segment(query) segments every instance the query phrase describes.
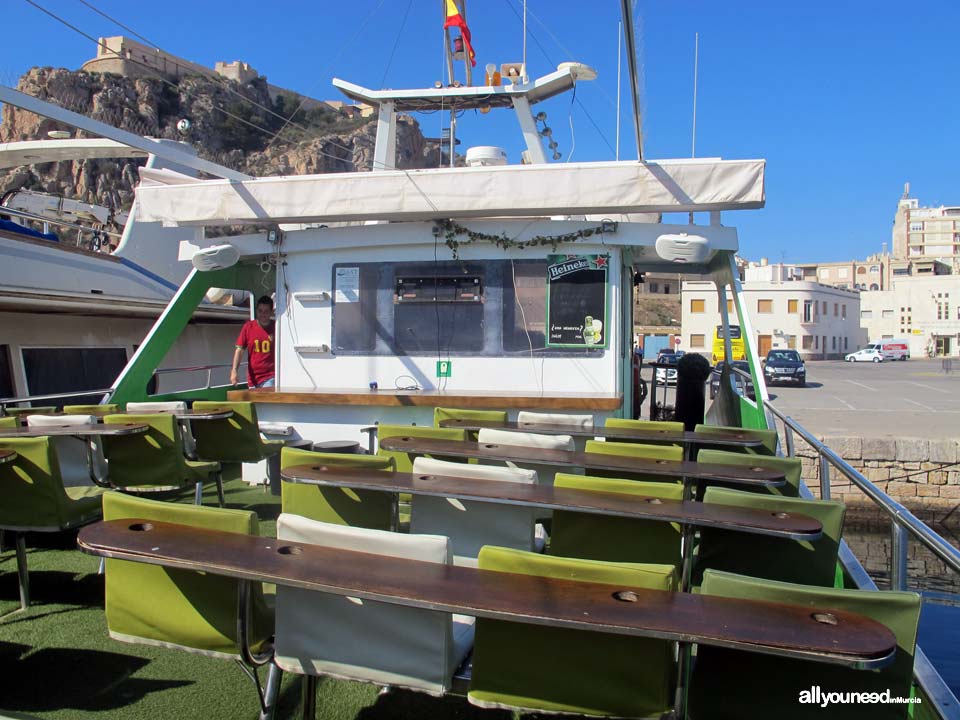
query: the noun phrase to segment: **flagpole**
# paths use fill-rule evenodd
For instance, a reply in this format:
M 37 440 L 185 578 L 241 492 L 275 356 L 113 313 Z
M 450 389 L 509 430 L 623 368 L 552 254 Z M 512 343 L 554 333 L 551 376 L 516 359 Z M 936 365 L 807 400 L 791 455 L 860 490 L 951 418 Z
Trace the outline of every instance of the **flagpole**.
M 622 62 L 621 58 L 622 42 L 622 21 L 618 23 L 618 35 L 617 39 L 618 49 L 617 82 L 616 109 L 616 126 L 615 159 L 619 162 L 620 154 L 621 109 L 621 78 Z
M 447 86 L 452 86 L 454 79 L 454 69 L 452 49 L 452 43 L 448 27 L 442 26 L 442 30 L 444 38 L 444 43 L 448 76 Z M 446 0 L 440 0 L 444 25 L 446 20 Z
M 466 87 L 472 87 L 472 63 L 470 55 L 465 46 L 464 53 L 464 63 L 466 75 Z M 467 24 L 466 5 L 466 0 L 459 0 L 459 7 L 461 15 L 465 24 Z M 455 4 L 458 0 L 454 0 Z

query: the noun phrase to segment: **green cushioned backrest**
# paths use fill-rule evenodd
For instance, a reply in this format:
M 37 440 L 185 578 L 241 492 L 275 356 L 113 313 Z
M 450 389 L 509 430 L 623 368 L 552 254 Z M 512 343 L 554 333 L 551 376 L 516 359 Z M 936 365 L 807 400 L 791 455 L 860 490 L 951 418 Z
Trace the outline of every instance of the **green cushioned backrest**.
M 181 435 L 177 419 L 171 414 L 119 414 L 104 416 L 104 424 L 123 424 L 128 423 L 149 425 L 145 433 L 103 437 L 104 453 L 107 459 L 110 484 L 119 487 L 175 486 L 182 484 L 186 474 Z
M 7 428 L 11 429 L 19 427 L 20 425 L 18 418 L 13 416 L 9 417 L 0 417 L 0 428 Z
M 69 518 L 65 516 L 65 508 L 68 500 L 63 489 L 58 460 L 52 439 L 45 437 L 32 438 L 0 438 L 0 449 L 11 450 L 18 454 L 12 462 L 0 463 L 0 528 L 19 528 L 56 529 L 64 527 Z
M 668 709 L 673 700 L 671 692 L 675 673 L 672 642 L 477 618 L 470 702 L 481 705 L 503 705 L 547 711 L 630 717 L 658 714 Z M 487 546 L 481 550 L 478 560 L 479 569 L 570 580 L 609 584 L 612 592 L 618 589 L 633 588 L 672 590 L 676 587 L 676 574 L 672 566 L 605 562 L 545 556 L 516 550 Z
M 467 434 L 465 430 L 456 428 L 437 428 L 425 426 L 391 425 L 379 424 L 378 429 L 378 440 L 381 441 L 386 438 L 407 436 L 421 438 L 467 441 Z M 406 472 L 412 472 L 412 466 L 414 455 L 401 452 L 393 452 L 378 448 L 377 455 L 383 457 L 391 457 L 395 460 L 397 471 Z M 465 462 L 464 458 L 457 458 L 429 455 L 428 457 L 459 462 Z
M 711 570 L 704 575 L 701 593 L 707 595 L 804 605 L 815 609 L 848 611 L 868 616 L 887 626 L 896 635 L 898 647 L 893 663 L 879 670 L 863 671 L 808 661 L 785 659 L 700 645 L 698 650 L 690 696 L 690 717 L 755 718 L 769 718 L 774 707 L 777 720 L 797 720 L 815 717 L 863 718 L 867 719 L 906 718 L 909 705 L 888 703 L 835 705 L 827 709 L 798 702 L 800 692 L 819 686 L 822 692 L 890 692 L 892 697 L 910 697 L 913 661 L 921 603 L 920 595 L 910 592 L 875 592 L 847 589 L 819 588 L 764 580 Z M 731 693 L 731 688 L 742 687 L 745 679 L 749 679 L 749 690 Z
M 585 452 L 605 454 L 639 458 L 647 460 L 658 460 L 681 461 L 683 457 L 683 451 L 681 447 L 670 445 L 654 445 L 642 443 L 587 440 L 585 446 Z M 673 483 L 680 482 L 678 478 L 632 473 L 626 474 L 622 471 L 609 471 L 587 467 L 588 471 L 591 475 L 599 477 L 620 478 L 628 477 L 632 479 L 653 482 Z
M 108 628 L 111 634 L 160 643 L 169 643 L 201 651 L 236 656 L 239 652 L 237 637 L 237 612 L 238 580 L 221 576 L 127 561 L 107 559 L 106 563 L 105 604 Z M 138 519 L 173 523 L 226 532 L 253 535 L 259 534 L 256 512 L 150 500 L 115 492 L 103 494 L 103 520 Z M 264 607 L 260 583 L 253 583 L 254 645 L 262 643 L 273 630 Z
M 705 493 L 704 502 L 766 511 L 802 514 L 817 519 L 823 525 L 823 536 L 813 542 L 762 536 L 714 528 L 702 528 L 694 583 L 705 569 L 709 568 L 769 579 L 827 587 L 834 586 L 835 570 L 845 511 L 843 502 L 812 500 L 765 495 L 722 488 L 710 487 Z
M 680 432 L 684 432 L 684 424 L 681 422 L 667 421 L 654 421 L 637 419 L 619 418 L 607 418 L 604 423 L 604 427 L 621 429 L 628 429 L 646 432 L 655 432 L 659 431 Z M 668 443 L 646 440 L 637 442 L 656 445 L 677 445 L 674 443 Z M 618 441 L 627 442 L 635 442 L 628 440 L 618 439 Z
M 698 451 L 697 462 L 725 464 L 743 467 L 760 467 L 784 473 L 787 483 L 780 487 L 768 487 L 758 486 L 753 492 L 791 497 L 799 497 L 802 472 L 802 460 L 797 457 L 792 458 L 761 455 L 748 455 L 743 453 L 726 450 L 713 450 L 706 449 Z M 726 486 L 721 482 L 709 481 L 709 485 Z M 740 486 L 736 489 L 746 490 L 745 486 Z
M 120 404 L 94 404 L 92 405 L 65 405 L 62 411 L 66 414 L 79 414 L 84 415 L 93 414 L 98 412 L 109 413 L 115 413 L 120 412 Z
M 568 511 L 555 510 L 553 515 L 550 550 L 551 555 L 618 562 L 680 564 L 680 526 L 671 523 Z M 678 484 L 637 481 L 558 473 L 554 481 L 554 487 L 676 500 L 682 500 L 683 488 Z
M 386 530 L 391 530 L 395 504 L 393 494 L 376 491 L 327 487 L 283 481 L 281 485 L 281 497 L 282 511 L 320 521 L 357 527 Z M 392 469 L 393 464 L 390 458 L 356 454 L 322 453 L 306 450 L 284 447 L 281 451 L 281 470 L 298 465 L 326 465 L 351 468 L 364 468 L 374 471 Z
M 471 421 L 496 422 L 507 422 L 508 416 L 507 411 L 487 410 L 479 410 L 436 407 L 434 411 L 434 427 L 440 428 L 440 423 L 445 420 L 455 419 Z M 468 439 L 476 441 L 477 431 L 467 431 L 467 435 Z
M 228 409 L 233 411 L 233 415 L 227 419 L 197 421 L 190 424 L 196 444 L 197 455 L 200 459 L 224 462 L 259 462 L 264 456 L 255 407 L 251 402 L 231 402 L 195 401 L 192 406 L 194 411 L 204 411 L 216 409 Z
M 6 414 L 10 416 L 16 417 L 35 414 L 51 414 L 56 412 L 57 408 L 54 406 L 35 406 L 33 407 L 6 407 L 5 410 Z
M 758 429 L 750 428 L 749 432 L 762 438 L 763 445 L 753 448 L 743 448 L 737 451 L 749 454 L 757 454 L 776 455 L 778 435 L 776 430 Z M 728 426 L 702 425 L 695 425 L 694 432 L 703 434 L 707 436 L 712 433 L 743 432 L 744 428 Z M 705 438 L 705 443 L 709 444 L 709 440 Z M 726 449 L 730 450 L 730 446 L 725 446 Z

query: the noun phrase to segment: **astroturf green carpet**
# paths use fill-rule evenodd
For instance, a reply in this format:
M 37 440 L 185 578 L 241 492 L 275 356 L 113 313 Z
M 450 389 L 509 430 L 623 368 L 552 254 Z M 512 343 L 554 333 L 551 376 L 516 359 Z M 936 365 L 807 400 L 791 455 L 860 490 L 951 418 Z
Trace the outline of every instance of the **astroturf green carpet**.
M 98 559 L 76 550 L 76 533 L 27 535 L 32 607 L 20 613 L 15 554 L 12 547 L 6 547 L 0 557 L 0 717 L 31 717 L 64 720 L 106 718 L 110 720 L 256 718 L 260 709 L 253 684 L 234 663 L 175 650 L 117 642 L 108 637 L 104 612 L 103 578 L 97 574 Z M 438 699 L 414 692 L 394 691 L 380 695 L 376 686 L 320 678 L 316 718 L 335 720 L 357 720 L 450 718 L 504 720 L 512 714 L 473 708 L 461 697 Z M 227 468 L 225 486 L 227 506 L 255 510 L 261 520 L 261 533 L 274 536 L 280 499 L 259 488 L 251 488 L 241 482 L 236 468 Z M 280 719 L 299 717 L 300 678 L 285 674 L 277 714 Z M 215 488 L 211 482 L 205 489 L 204 505 L 216 505 Z M 168 499 L 179 502 L 192 503 L 192 491 Z

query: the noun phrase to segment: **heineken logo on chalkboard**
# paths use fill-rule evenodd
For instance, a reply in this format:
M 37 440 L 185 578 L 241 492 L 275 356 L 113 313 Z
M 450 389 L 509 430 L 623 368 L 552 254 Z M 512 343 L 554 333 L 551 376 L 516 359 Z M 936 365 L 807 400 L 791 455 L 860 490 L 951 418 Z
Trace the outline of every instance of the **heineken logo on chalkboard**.
M 549 255 L 548 259 L 547 278 L 547 346 L 555 347 L 608 348 L 607 327 L 608 255 Z
M 575 272 L 592 269 L 605 268 L 607 264 L 608 257 L 604 255 L 602 256 L 587 256 L 567 255 L 565 261 L 548 266 L 548 271 L 550 280 L 555 280 Z

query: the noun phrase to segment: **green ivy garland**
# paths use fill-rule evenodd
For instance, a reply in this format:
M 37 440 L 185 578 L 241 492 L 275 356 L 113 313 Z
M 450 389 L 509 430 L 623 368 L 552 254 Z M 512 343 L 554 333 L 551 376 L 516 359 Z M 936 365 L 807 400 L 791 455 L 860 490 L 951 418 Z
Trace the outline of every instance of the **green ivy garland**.
M 562 243 L 571 242 L 604 233 L 604 226 L 598 226 L 560 235 L 550 236 L 537 235 L 528 240 L 520 241 L 515 240 L 502 233 L 495 235 L 471 230 L 462 226 L 451 220 L 443 220 L 436 223 L 439 232 L 445 239 L 445 243 L 452 253 L 455 260 L 459 260 L 459 249 L 461 245 L 477 242 L 488 242 L 503 249 L 514 248 L 521 249 L 549 245 L 554 253 L 558 247 Z

